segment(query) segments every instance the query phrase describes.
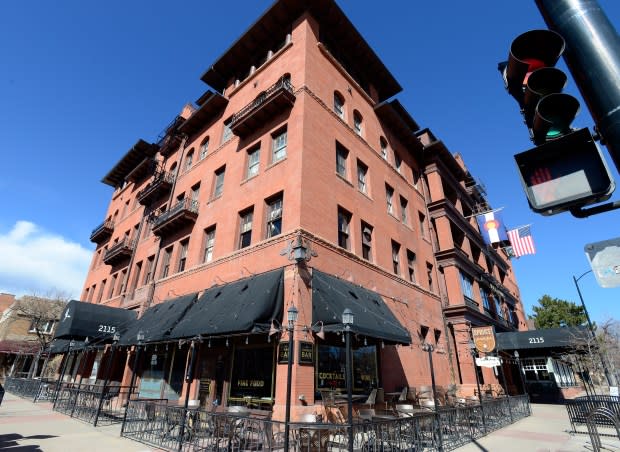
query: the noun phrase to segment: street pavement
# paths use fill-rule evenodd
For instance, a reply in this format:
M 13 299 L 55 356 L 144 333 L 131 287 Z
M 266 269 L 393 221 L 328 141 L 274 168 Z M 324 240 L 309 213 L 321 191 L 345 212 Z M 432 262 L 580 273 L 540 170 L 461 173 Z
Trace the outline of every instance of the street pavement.
M 104 452 L 112 451 L 147 452 L 155 450 L 131 440 L 120 437 L 120 425 L 96 427 L 52 410 L 52 406 L 49 402 L 35 403 L 28 399 L 22 399 L 10 393 L 6 393 L 0 407 L 0 450 L 11 452 L 71 452 L 75 451 Z
M 589 435 L 585 433 L 571 434 L 571 425 L 564 405 L 532 404 L 532 415 L 455 450 L 459 452 L 483 452 L 487 451 L 516 452 L 565 452 L 588 451 L 594 450 L 591 443 Z M 600 436 L 601 445 L 605 451 L 620 451 L 620 440 L 609 437 Z M 588 428 L 584 425 L 579 427 L 579 431 L 586 432 Z
M 82 451 L 105 452 L 109 451 L 152 452 L 157 450 L 133 441 L 120 437 L 120 425 L 96 427 L 53 411 L 50 403 L 33 403 L 27 399 L 22 399 L 7 392 L 0 406 L 0 449 L 12 452 L 65 452 Z M 513 452 L 572 452 L 593 450 L 589 436 L 585 434 L 571 434 L 569 422 L 565 407 L 561 405 L 532 404 L 532 415 L 456 450 L 460 452 Z M 609 437 L 600 437 L 605 451 L 620 451 L 620 440 Z

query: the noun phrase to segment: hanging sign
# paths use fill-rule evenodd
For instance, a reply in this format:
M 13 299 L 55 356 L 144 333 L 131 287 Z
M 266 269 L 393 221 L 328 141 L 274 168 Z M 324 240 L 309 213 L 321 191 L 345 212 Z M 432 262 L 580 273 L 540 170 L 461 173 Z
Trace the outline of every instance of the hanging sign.
M 299 351 L 298 364 L 314 364 L 313 351 L 313 343 L 301 341 L 299 344 Z
M 493 326 L 485 326 L 483 327 L 474 327 L 471 329 L 473 340 L 477 350 L 484 353 L 489 353 L 495 350 L 496 345 L 495 332 Z
M 487 357 L 476 358 L 476 365 L 482 367 L 486 367 L 490 368 L 500 366 L 501 362 L 499 357 L 491 356 L 485 356 Z
M 281 364 L 287 364 L 288 362 L 289 346 L 288 340 L 287 342 L 282 342 L 279 344 L 278 353 L 278 363 Z M 294 352 L 294 345 L 293 347 L 293 354 Z

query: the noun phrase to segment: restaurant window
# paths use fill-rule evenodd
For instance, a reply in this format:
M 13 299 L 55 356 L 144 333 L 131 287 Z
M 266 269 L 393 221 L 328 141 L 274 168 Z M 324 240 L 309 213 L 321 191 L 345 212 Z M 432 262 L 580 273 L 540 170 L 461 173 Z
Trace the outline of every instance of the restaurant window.
M 281 234 L 282 230 L 282 219 L 283 199 L 281 194 L 267 201 L 267 218 L 266 227 L 267 239 Z
M 230 385 L 230 394 L 228 400 L 233 403 L 244 403 L 248 398 L 257 400 L 257 403 L 273 402 L 274 370 L 275 350 L 273 346 L 249 346 L 247 347 L 236 347 L 234 352 L 232 378 Z
M 253 213 L 253 208 L 240 213 L 240 226 L 239 249 L 241 249 L 250 246 L 251 242 L 252 229 Z
M 317 346 L 317 358 L 316 387 L 319 390 L 346 390 L 346 383 L 345 376 L 346 350 L 344 346 L 330 345 L 325 345 L 321 344 Z M 364 394 L 368 394 L 372 389 L 377 387 L 378 381 L 377 354 L 376 346 L 370 345 L 360 347 L 352 350 L 353 379 L 353 392 Z
M 338 242 L 339 246 L 343 248 L 348 250 L 350 245 L 349 240 L 349 229 L 351 218 L 351 214 L 342 208 L 338 208 Z
M 525 374 L 525 381 L 550 381 L 550 376 L 546 358 L 536 358 L 532 359 L 522 359 L 522 367 Z
M 140 381 L 139 398 L 179 400 L 182 388 L 188 348 L 169 347 L 167 351 L 161 347 L 158 352 L 156 348 L 150 353 L 145 353 Z
M 278 162 L 286 157 L 287 145 L 287 130 L 286 128 L 277 132 L 272 135 L 272 163 Z
M 362 256 L 366 261 L 372 262 L 372 235 L 373 227 L 362 221 L 361 223 L 362 241 Z
M 213 226 L 205 230 L 205 244 L 203 258 L 203 262 L 207 263 L 211 261 L 213 257 L 213 253 L 215 241 L 216 228 L 217 227 Z

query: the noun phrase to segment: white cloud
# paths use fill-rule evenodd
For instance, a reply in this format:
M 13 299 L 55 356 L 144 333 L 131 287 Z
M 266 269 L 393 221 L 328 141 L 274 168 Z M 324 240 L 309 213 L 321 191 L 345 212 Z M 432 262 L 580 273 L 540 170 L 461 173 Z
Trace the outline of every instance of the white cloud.
M 64 237 L 45 231 L 33 223 L 26 221 L 18 221 L 8 233 L 0 232 L 0 292 L 11 293 L 20 296 L 27 294 L 35 294 L 44 295 L 59 291 L 73 298 L 79 298 L 93 252 Z

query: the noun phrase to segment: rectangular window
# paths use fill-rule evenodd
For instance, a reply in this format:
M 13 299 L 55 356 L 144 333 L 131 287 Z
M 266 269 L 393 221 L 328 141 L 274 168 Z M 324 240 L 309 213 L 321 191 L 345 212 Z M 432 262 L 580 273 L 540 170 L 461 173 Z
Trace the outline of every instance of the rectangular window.
M 337 174 L 346 179 L 347 173 L 347 169 L 346 169 L 348 154 L 350 152 L 339 143 L 337 141 L 336 146 L 336 170 Z
M 351 214 L 342 208 L 338 208 L 338 242 L 339 246 L 343 248 L 348 250 L 350 245 L 349 240 L 349 230 L 351 218 Z
M 224 179 L 225 173 L 225 166 L 215 171 L 215 180 L 214 185 L 213 198 L 216 198 L 221 196 L 223 192 Z
M 368 260 L 366 261 L 372 262 L 372 235 L 373 227 L 362 221 L 361 223 L 362 241 L 362 255 L 363 259 Z
M 132 282 L 130 289 L 130 291 L 134 291 L 138 285 L 140 280 L 141 273 L 142 267 L 142 261 L 136 263 L 133 277 Z
M 362 162 L 359 159 L 357 162 L 357 170 L 358 190 L 366 195 L 368 192 L 367 183 L 367 179 L 368 167 Z
M 257 146 L 252 148 L 247 151 L 247 171 L 246 178 L 248 179 L 252 177 L 257 175 L 259 171 L 260 157 L 260 148 L 261 147 Z
M 398 153 L 395 150 L 394 154 L 395 168 L 399 173 L 401 172 L 402 160 Z
M 273 237 L 281 234 L 282 230 L 282 216 L 283 202 L 282 195 L 278 195 L 278 196 L 267 201 L 267 215 L 266 230 L 267 238 Z
M 187 262 L 187 255 L 188 251 L 189 239 L 180 242 L 179 259 L 178 261 L 177 272 L 181 272 L 185 270 Z
M 144 277 L 143 284 L 144 285 L 145 285 L 150 282 L 152 275 L 154 260 L 154 256 L 151 256 L 147 258 L 147 259 Z
M 101 284 L 100 287 L 99 291 L 97 296 L 96 303 L 101 303 L 103 296 L 106 283 L 106 280 L 104 279 Z
M 173 247 L 171 246 L 164 250 L 164 252 L 161 269 L 160 278 L 166 278 L 169 274 L 170 267 L 170 263 Z
M 461 286 L 464 297 L 468 298 L 472 300 L 474 299 L 473 292 L 473 279 L 461 271 L 460 274 Z
M 408 224 L 409 223 L 408 216 L 408 210 L 407 212 L 408 206 L 408 201 L 404 197 L 400 196 L 400 202 L 401 220 L 404 224 Z
M 413 251 L 409 250 L 407 250 L 407 255 L 408 275 L 409 281 L 413 283 L 416 283 L 416 273 L 415 269 L 416 263 L 416 255 Z
M 113 297 L 114 293 L 115 286 L 118 278 L 118 273 L 113 275 L 111 280 L 107 298 L 109 299 Z
M 126 281 L 127 269 L 123 269 L 121 273 L 118 283 L 118 286 L 116 295 L 118 296 L 122 294 L 124 290 L 124 285 Z
M 423 238 L 428 238 L 426 225 L 425 216 L 422 212 L 418 212 L 419 216 L 419 227 L 420 233 Z
M 489 312 L 491 311 L 491 308 L 488 291 L 480 286 L 480 294 L 484 309 Z
M 232 118 L 230 118 L 224 122 L 223 126 L 222 139 L 222 143 L 223 143 L 229 140 L 232 136 L 232 131 L 230 126 Z
M 394 241 L 391 241 L 392 251 L 392 253 L 393 273 L 397 275 L 400 275 L 400 259 L 399 255 L 400 251 L 400 244 Z
M 435 290 L 434 286 L 433 273 L 433 265 L 427 262 L 427 273 L 428 285 L 429 291 L 434 292 Z
M 251 242 L 252 229 L 253 213 L 253 209 L 251 209 L 240 213 L 240 228 L 239 249 L 244 248 L 250 246 Z
M 286 157 L 287 145 L 287 129 L 283 130 L 275 133 L 272 137 L 272 164 L 283 159 Z
M 200 147 L 200 158 L 201 160 L 205 158 L 208 152 L 209 144 L 209 138 L 207 137 L 203 142 Z
M 393 214 L 393 203 L 394 189 L 388 185 L 386 184 L 385 189 L 386 187 L 386 195 L 387 211 L 389 214 Z
M 216 227 L 213 226 L 205 230 L 205 243 L 203 257 L 203 262 L 210 262 L 213 258 L 213 253 L 215 242 Z

